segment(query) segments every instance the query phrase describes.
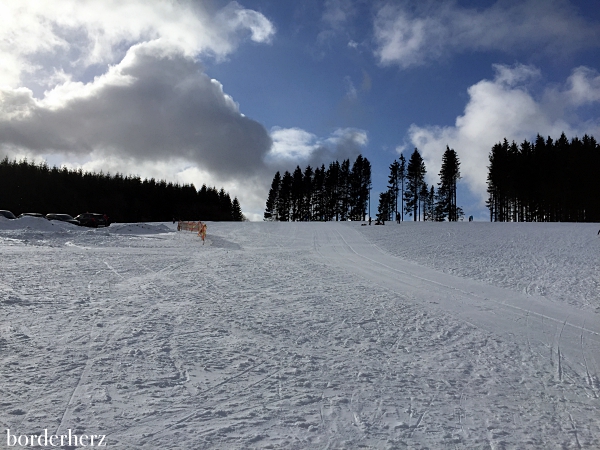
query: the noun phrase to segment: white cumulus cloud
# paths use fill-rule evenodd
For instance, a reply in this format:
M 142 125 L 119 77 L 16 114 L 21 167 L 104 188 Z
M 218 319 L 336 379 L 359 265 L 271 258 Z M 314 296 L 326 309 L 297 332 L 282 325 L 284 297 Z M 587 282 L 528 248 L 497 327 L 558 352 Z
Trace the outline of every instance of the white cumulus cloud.
M 337 128 L 327 137 L 321 137 L 299 128 L 288 128 L 274 127 L 271 131 L 271 136 L 273 143 L 271 150 L 266 158 L 270 166 L 283 170 L 290 170 L 294 168 L 289 165 L 294 164 L 318 166 L 337 160 L 352 159 L 359 155 L 368 142 L 367 131 L 351 128 Z
M 243 8 L 236 2 L 232 2 L 221 10 L 213 12 L 196 2 L 186 1 L 154 0 L 150 2 L 143 0 L 59 0 L 48 2 L 33 0 L 5 0 L 0 6 L 0 59 L 3 63 L 0 67 L 0 85 L 16 86 L 23 81 L 43 83 L 58 67 L 68 73 L 82 73 L 85 68 L 97 64 L 110 64 L 119 62 L 129 47 L 136 43 L 158 40 L 166 48 L 174 49 L 187 57 L 193 58 L 200 54 L 211 54 L 221 59 L 231 53 L 247 34 L 255 42 L 270 42 L 275 31 L 274 25 L 259 12 Z
M 562 85 L 545 87 L 540 95 L 536 95 L 527 88 L 528 83 L 539 76 L 539 72 L 535 67 L 522 65 L 510 66 L 495 65 L 496 77 L 491 80 L 483 80 L 468 88 L 469 100 L 462 115 L 456 118 L 455 125 L 445 127 L 412 125 L 408 131 L 410 146 L 417 147 L 423 156 L 428 170 L 428 183 L 436 183 L 443 153 L 447 145 L 456 150 L 461 162 L 461 173 L 470 190 L 484 202 L 487 197 L 486 184 L 488 156 L 492 146 L 505 138 L 520 143 L 525 139 L 532 141 L 537 134 L 558 138 L 563 131 L 568 137 L 600 134 L 600 119 L 583 123 L 577 119 L 577 108 L 581 105 L 600 101 L 600 73 L 585 67 L 576 68 Z M 397 149 L 406 151 L 408 144 Z

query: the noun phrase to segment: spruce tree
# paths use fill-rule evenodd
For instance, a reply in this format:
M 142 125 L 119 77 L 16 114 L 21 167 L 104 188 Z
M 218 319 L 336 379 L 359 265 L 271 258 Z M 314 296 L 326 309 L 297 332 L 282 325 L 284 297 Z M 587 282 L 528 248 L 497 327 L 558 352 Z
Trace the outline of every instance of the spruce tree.
M 390 171 L 390 175 L 388 177 L 388 189 L 390 193 L 391 198 L 393 202 L 392 210 L 394 211 L 397 216 L 398 212 L 398 197 L 400 190 L 400 164 L 397 160 L 393 160 L 395 161 L 389 166 Z
M 463 210 L 457 206 L 457 200 L 456 196 L 457 188 L 457 181 L 461 178 L 460 173 L 460 162 L 454 149 L 450 149 L 448 145 L 443 155 L 441 168 L 439 174 L 440 181 L 438 184 L 436 207 L 436 214 L 439 220 L 457 221 Z
M 339 181 L 340 165 L 338 161 L 333 161 L 329 166 L 325 174 L 326 209 L 325 216 L 325 220 L 327 221 L 335 219 L 337 222 L 339 219 Z
M 313 168 L 309 165 L 305 168 L 303 176 L 302 197 L 302 201 L 301 220 L 306 221 L 312 220 L 313 208 Z
M 361 193 L 361 181 L 363 161 L 362 156 L 359 155 L 352 166 L 350 174 L 350 220 L 362 220 L 361 215 L 361 201 L 360 197 Z
M 291 206 L 292 210 L 291 219 L 293 221 L 297 221 L 301 220 L 302 214 L 302 209 L 304 180 L 302 171 L 298 165 L 293 173 L 292 177 L 291 196 Z
M 367 208 L 369 191 L 371 182 L 371 169 L 370 162 L 360 154 L 354 162 L 350 173 L 349 194 L 349 205 L 350 211 L 349 216 L 350 220 L 358 221 L 366 219 L 365 218 Z
M 428 212 L 429 216 L 429 220 L 434 221 L 440 221 L 440 220 L 436 213 L 435 204 L 436 194 L 435 189 L 433 185 L 431 185 L 430 190 L 428 196 L 428 200 L 429 210 Z
M 426 172 L 425 164 L 417 148 L 416 147 L 410 158 L 407 167 L 406 184 L 404 199 L 406 203 L 405 210 L 408 214 L 413 216 L 414 221 L 420 220 L 419 213 L 419 208 L 421 189 L 424 183 L 424 179 Z
M 281 180 L 281 183 L 277 200 L 277 213 L 279 221 L 289 221 L 291 216 L 292 198 L 292 188 L 293 178 L 289 171 L 285 171 L 285 172 Z
M 376 217 L 378 221 L 385 221 L 390 220 L 390 216 L 393 211 L 393 199 L 390 191 L 380 192 L 379 198 L 379 202 Z
M 266 203 L 266 208 L 264 214 L 264 220 L 269 221 L 278 220 L 277 213 L 277 202 L 281 181 L 281 176 L 278 170 L 273 178 Z
M 406 175 L 406 160 L 403 154 L 401 154 L 399 160 L 399 166 L 398 173 L 399 171 L 400 191 L 401 206 L 400 211 L 401 215 L 401 219 L 403 222 L 404 208 L 404 191 Z
M 366 158 L 361 157 L 362 161 L 361 165 L 359 198 L 357 206 L 361 216 L 358 220 L 364 220 L 367 213 L 367 209 L 371 187 L 372 186 L 371 175 L 371 166 L 370 161 Z
M 238 197 L 235 197 L 232 203 L 232 212 L 233 220 L 236 221 L 244 221 L 245 217 L 242 212 L 240 203 L 239 202 L 237 198 Z
M 326 198 L 325 178 L 326 170 L 323 163 L 320 168 L 316 168 L 313 179 L 313 215 L 312 220 L 325 221 L 326 207 Z
M 222 188 L 218 192 L 221 214 L 218 220 L 227 221 L 233 221 L 232 206 L 232 201 L 229 194 Z
M 348 158 L 341 163 L 338 178 L 338 202 L 339 220 L 344 221 L 348 220 L 348 218 L 350 211 L 350 163 Z
M 429 201 L 429 190 L 426 184 L 424 182 L 421 187 L 420 193 L 419 198 L 420 196 L 420 207 L 421 215 L 424 221 L 430 220 L 429 213 L 430 204 Z

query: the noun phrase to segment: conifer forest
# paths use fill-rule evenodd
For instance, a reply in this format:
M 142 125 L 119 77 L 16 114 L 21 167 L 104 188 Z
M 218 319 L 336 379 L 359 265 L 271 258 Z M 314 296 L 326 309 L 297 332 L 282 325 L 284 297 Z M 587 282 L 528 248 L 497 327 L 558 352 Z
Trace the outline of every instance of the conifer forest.
M 518 146 L 514 141 L 510 144 L 505 140 L 494 145 L 489 155 L 488 190 L 489 197 L 487 203 L 491 221 L 536 222 L 600 222 L 600 148 L 594 137 L 586 135 L 581 139 L 576 137 L 569 141 L 564 133 L 555 141 L 549 137 L 545 139 L 539 135 L 532 143 L 525 141 Z
M 349 160 L 331 162 L 328 167 L 322 166 L 314 169 L 309 165 L 303 171 L 298 165 L 292 174 L 288 170 L 282 175 L 277 171 L 272 181 L 267 200 L 264 215 L 264 220 L 279 221 L 324 221 L 365 220 L 368 208 L 369 194 L 371 186 L 371 163 L 360 154 L 351 166 Z
M 203 186 L 199 191 L 191 184 L 180 185 L 152 179 L 143 179 L 139 177 L 86 172 L 66 168 L 50 167 L 45 163 L 35 164 L 26 160 L 10 161 L 6 156 L 0 163 L 0 205 L 16 214 L 31 212 L 46 214 L 51 213 L 66 213 L 74 216 L 86 212 L 95 212 L 109 215 L 112 222 L 155 222 L 170 221 L 174 219 L 189 220 L 226 221 L 240 221 L 244 219 L 238 198 L 231 199 L 230 195 L 222 189 Z
M 576 137 L 569 141 L 564 133 L 555 141 L 549 136 L 546 140 L 539 135 L 533 143 L 526 141 L 519 145 L 506 139 L 494 145 L 490 151 L 487 181 L 488 199 L 486 203 L 492 222 L 600 222 L 600 184 L 597 177 L 600 172 L 600 148 L 594 138 L 586 135 L 581 139 Z M 370 209 L 371 169 L 369 161 L 360 154 L 351 168 L 349 160 L 335 161 L 314 170 L 308 165 L 303 172 L 298 165 L 294 172 L 276 173 L 273 179 L 266 204 L 264 220 L 295 221 L 367 220 L 367 204 Z M 457 202 L 457 183 L 461 179 L 459 158 L 456 151 L 446 146 L 436 186 L 425 183 L 426 165 L 417 147 L 407 160 L 403 154 L 390 164 L 387 190 L 379 193 L 376 218 L 379 223 L 392 220 L 455 221 L 462 220 L 465 214 Z

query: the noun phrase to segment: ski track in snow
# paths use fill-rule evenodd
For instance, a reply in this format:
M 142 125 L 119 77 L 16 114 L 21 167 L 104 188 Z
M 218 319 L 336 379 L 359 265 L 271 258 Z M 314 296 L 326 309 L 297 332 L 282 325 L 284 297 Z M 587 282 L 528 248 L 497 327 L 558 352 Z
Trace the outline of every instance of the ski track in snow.
M 0 426 L 14 434 L 62 433 L 105 434 L 110 448 L 134 449 L 359 448 L 600 448 L 600 306 L 598 291 L 598 255 L 600 247 L 596 224 L 410 224 L 362 227 L 357 223 L 209 223 L 206 246 L 194 233 L 169 231 L 172 225 L 115 224 L 106 229 L 90 230 L 27 219 L 23 222 L 0 221 Z M 5 432 L 0 437 L 0 447 L 5 445 Z
M 598 224 L 549 223 L 445 223 L 443 227 L 431 222 L 404 222 L 399 226 L 392 223 L 382 227 L 362 227 L 360 231 L 373 243 L 393 255 L 448 273 L 481 281 L 532 295 L 550 296 L 580 307 L 587 307 L 600 314 L 600 304 L 598 300 L 600 289 L 600 259 L 598 255 Z

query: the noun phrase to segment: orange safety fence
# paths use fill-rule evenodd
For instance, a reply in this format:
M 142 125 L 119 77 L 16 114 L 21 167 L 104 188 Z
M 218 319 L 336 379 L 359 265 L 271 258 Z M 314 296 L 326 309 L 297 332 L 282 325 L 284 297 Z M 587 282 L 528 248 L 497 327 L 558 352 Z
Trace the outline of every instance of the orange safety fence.
M 178 224 L 177 230 L 179 231 L 183 230 L 186 231 L 199 232 L 202 225 L 202 221 L 179 221 Z

